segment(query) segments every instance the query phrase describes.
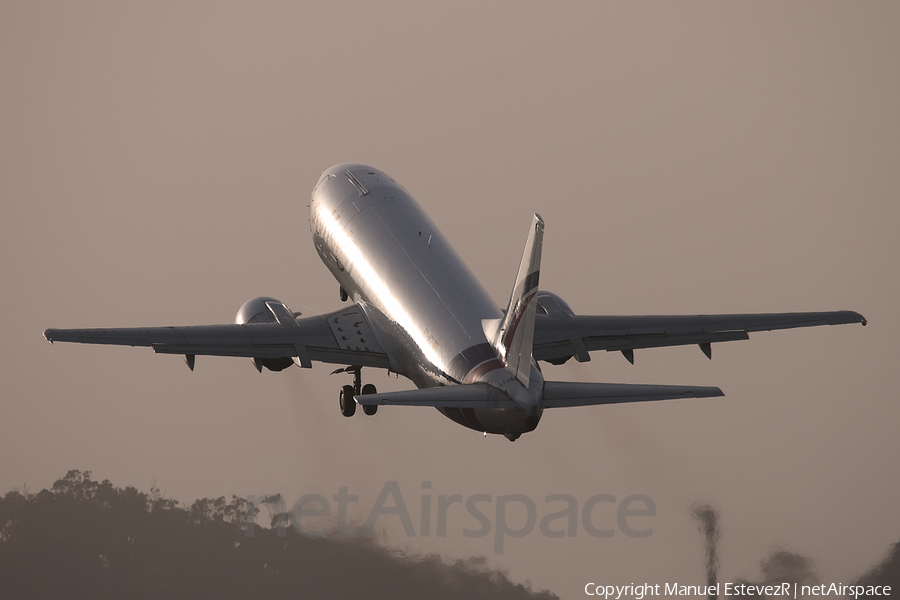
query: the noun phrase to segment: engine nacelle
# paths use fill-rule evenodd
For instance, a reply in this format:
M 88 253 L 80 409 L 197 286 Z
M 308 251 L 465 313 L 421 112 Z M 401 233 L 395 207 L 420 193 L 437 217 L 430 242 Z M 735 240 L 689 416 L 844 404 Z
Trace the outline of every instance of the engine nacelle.
M 551 316 L 573 316 L 574 314 L 570 307 L 562 298 L 555 294 L 547 291 L 540 290 L 537 295 L 537 310 L 538 314 L 545 314 Z M 561 365 L 573 357 L 571 355 L 563 357 L 549 360 L 547 361 L 554 365 Z
M 274 312 L 270 305 L 282 315 L 295 315 L 284 303 L 274 298 L 268 297 L 256 297 L 244 303 L 240 308 L 235 318 L 235 324 L 248 324 L 278 322 Z M 263 366 L 271 371 L 281 371 L 291 366 L 294 360 L 290 357 L 281 357 L 279 358 L 253 358 L 252 361 L 256 369 L 261 372 Z
M 244 303 L 240 308 L 236 315 L 235 320 L 236 324 L 262 323 L 269 322 L 277 322 L 275 315 L 266 303 L 273 303 L 277 305 L 281 305 L 287 312 L 292 314 L 290 310 L 283 302 L 271 297 L 256 297 Z

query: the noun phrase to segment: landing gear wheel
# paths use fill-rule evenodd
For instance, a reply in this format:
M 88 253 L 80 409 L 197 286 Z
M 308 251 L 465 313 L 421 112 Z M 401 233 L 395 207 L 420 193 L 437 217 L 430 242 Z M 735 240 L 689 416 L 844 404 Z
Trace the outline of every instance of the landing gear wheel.
M 353 398 L 354 394 L 354 387 L 350 385 L 346 385 L 342 387 L 339 397 L 341 413 L 346 417 L 352 417 L 355 413 L 357 405 Z
M 376 387 L 372 384 L 367 384 L 362 387 L 361 393 L 364 395 L 374 394 L 377 393 Z M 370 416 L 375 414 L 379 405 L 363 405 L 363 411 L 365 414 Z
M 348 300 L 349 296 L 347 292 L 345 291 L 343 287 L 340 287 L 340 298 L 342 302 L 344 302 Z

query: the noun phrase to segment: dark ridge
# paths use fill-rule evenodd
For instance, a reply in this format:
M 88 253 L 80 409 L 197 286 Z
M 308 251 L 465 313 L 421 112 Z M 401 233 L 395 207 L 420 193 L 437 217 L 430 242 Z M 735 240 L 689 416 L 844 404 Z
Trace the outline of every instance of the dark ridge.
M 875 586 L 890 586 L 893 592 L 900 590 L 900 542 L 893 544 L 884 560 L 878 565 L 854 582 L 854 585 Z
M 189 508 L 161 496 L 156 488 L 149 495 L 132 488 L 116 488 L 107 480 L 100 482 L 90 479 L 90 472 L 73 470 L 47 490 L 34 493 L 11 491 L 0 499 L 0 589 L 4 598 L 129 598 L 140 599 L 173 598 L 222 599 L 335 598 L 524 599 L 547 600 L 558 597 L 546 591 L 534 592 L 526 585 L 512 583 L 504 573 L 487 569 L 486 560 L 477 558 L 449 563 L 436 556 L 407 556 L 388 550 L 369 538 L 305 538 L 288 527 L 283 538 L 273 529 L 255 526 L 253 538 L 245 536 L 244 525 L 251 507 L 240 497 L 196 500 Z

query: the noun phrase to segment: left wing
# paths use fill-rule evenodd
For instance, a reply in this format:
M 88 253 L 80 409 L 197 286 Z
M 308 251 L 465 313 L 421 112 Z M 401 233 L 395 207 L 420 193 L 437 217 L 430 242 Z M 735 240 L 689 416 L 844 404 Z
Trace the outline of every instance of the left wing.
M 859 323 L 866 325 L 866 319 L 858 313 L 850 311 L 758 314 L 674 316 L 584 316 L 570 314 L 560 310 L 547 314 L 538 314 L 535 323 L 533 358 L 559 364 L 574 356 L 580 362 L 591 360 L 588 352 L 597 350 L 620 351 L 633 363 L 633 350 L 656 347 L 698 344 L 707 356 L 711 357 L 710 343 L 748 339 L 751 332 L 814 326 Z
M 43 335 L 51 344 L 55 341 L 152 347 L 155 352 L 167 354 L 182 354 L 189 357 L 189 367 L 195 355 L 231 356 L 264 359 L 292 358 L 303 367 L 310 367 L 313 360 L 328 363 L 371 367 L 390 368 L 390 362 L 359 304 L 331 314 L 297 318 L 285 311 L 278 312 L 277 305 L 271 308 L 277 320 L 273 322 L 220 325 L 134 328 L 70 329 L 47 329 Z

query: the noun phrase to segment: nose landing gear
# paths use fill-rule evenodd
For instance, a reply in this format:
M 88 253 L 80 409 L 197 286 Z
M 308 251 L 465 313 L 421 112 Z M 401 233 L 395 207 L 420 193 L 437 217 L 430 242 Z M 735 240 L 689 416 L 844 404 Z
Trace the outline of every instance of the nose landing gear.
M 342 415 L 349 418 L 355 414 L 357 405 L 354 399 L 354 395 L 363 395 L 376 394 L 378 389 L 372 384 L 361 385 L 361 367 L 357 366 L 349 366 L 349 367 L 337 369 L 331 373 L 334 374 L 345 372 L 354 374 L 354 384 L 342 386 L 339 396 L 339 404 Z M 377 411 L 378 405 L 363 405 L 363 412 L 367 415 L 374 415 Z

